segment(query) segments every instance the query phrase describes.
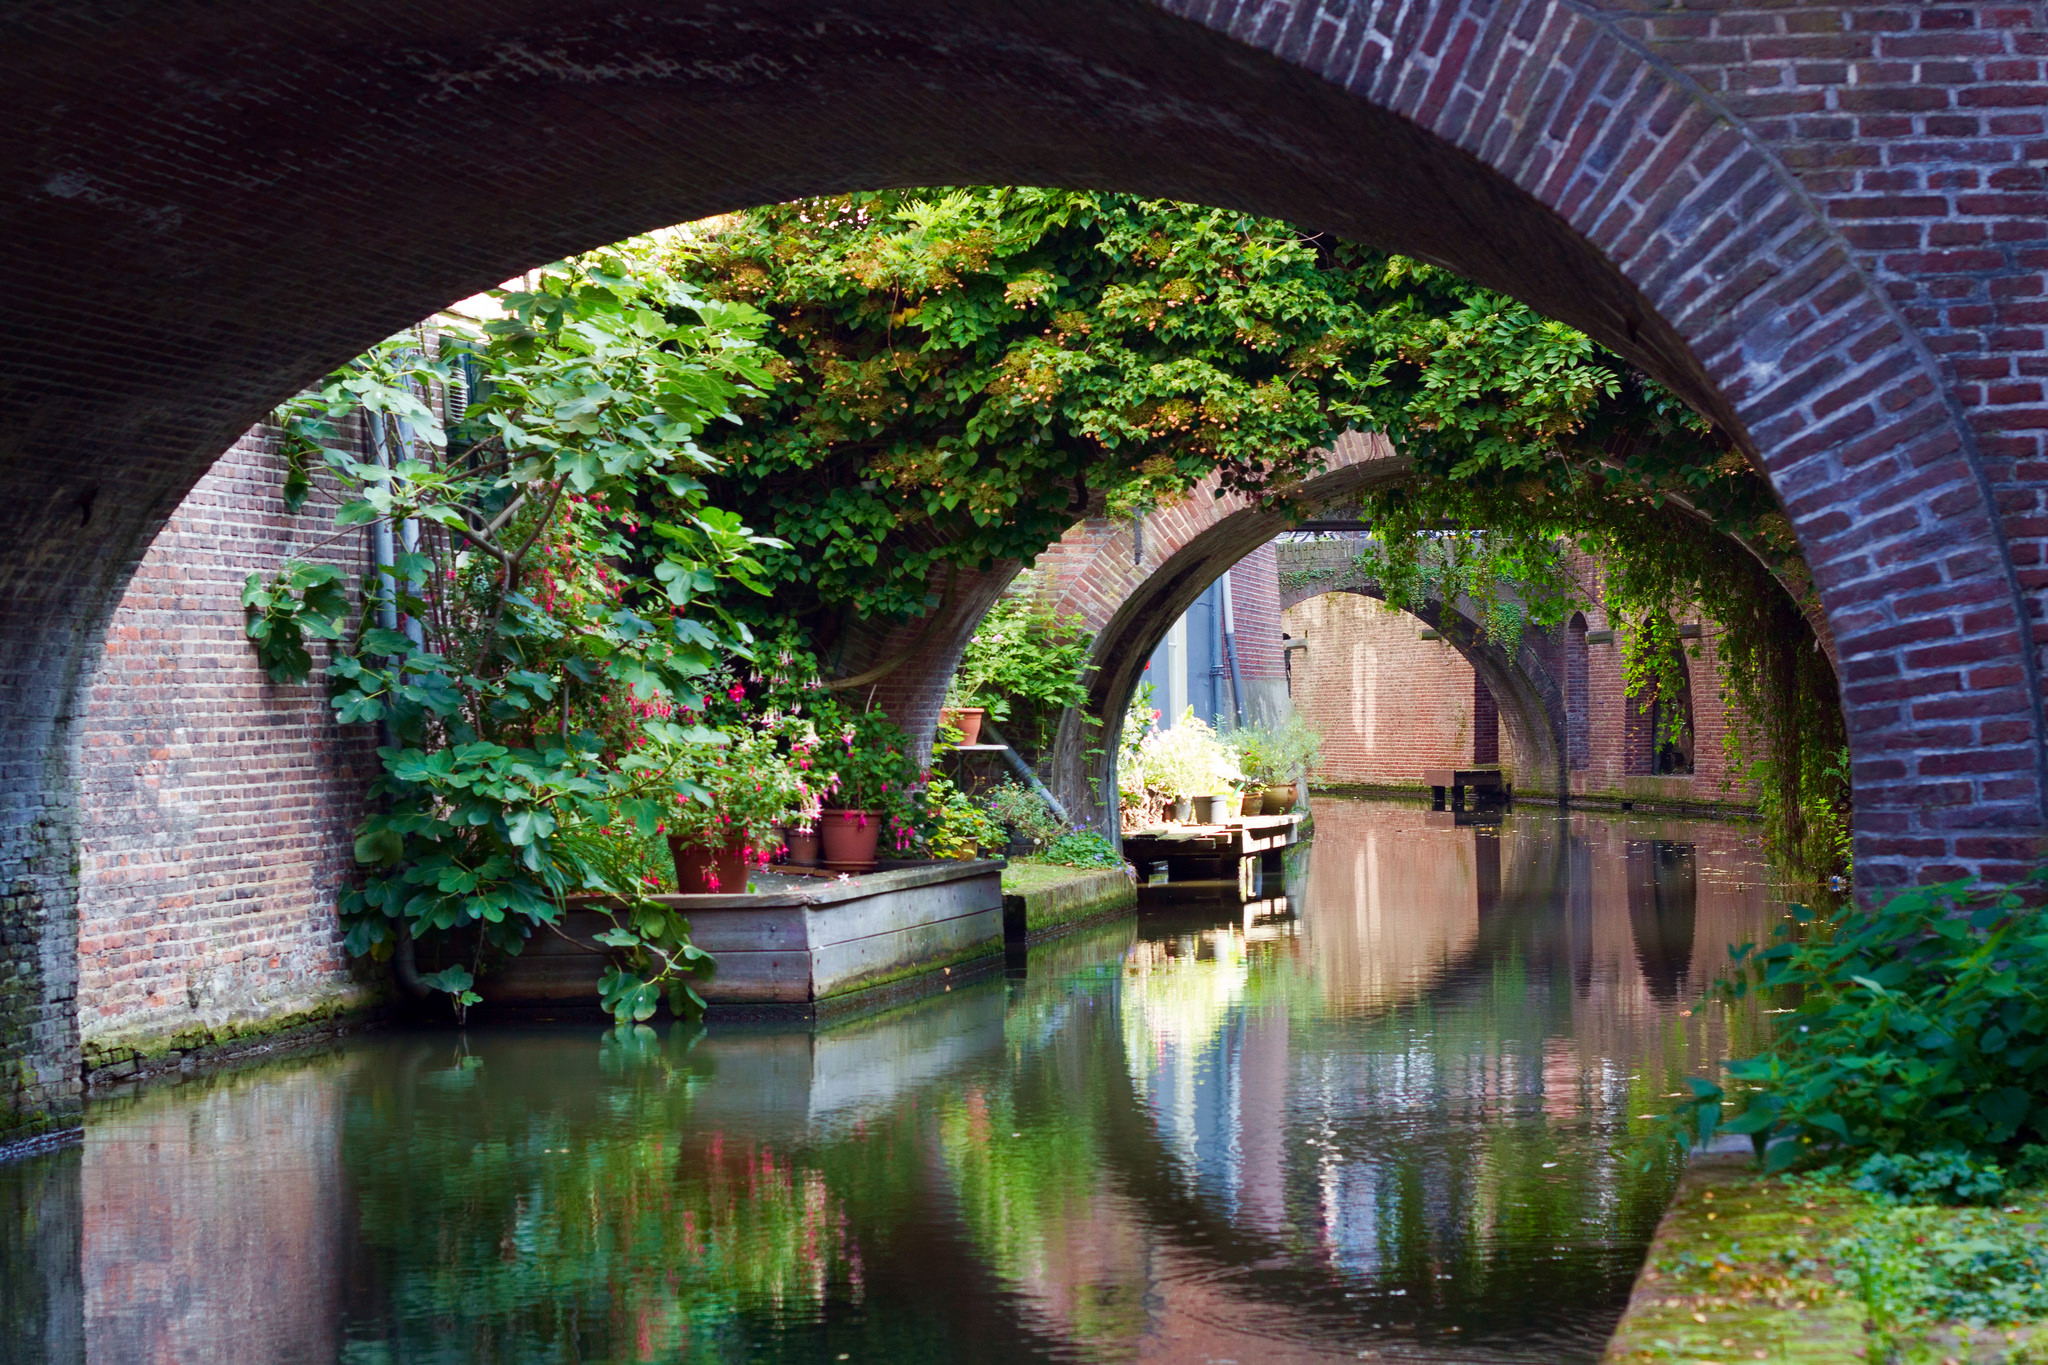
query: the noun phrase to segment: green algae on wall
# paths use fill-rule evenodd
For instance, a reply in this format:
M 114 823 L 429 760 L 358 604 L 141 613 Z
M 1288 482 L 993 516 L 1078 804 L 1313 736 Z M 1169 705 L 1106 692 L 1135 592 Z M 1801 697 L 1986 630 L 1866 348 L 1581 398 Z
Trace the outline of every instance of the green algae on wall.
M 1039 863 L 1011 863 L 1002 874 L 1005 937 L 1013 941 L 1036 937 L 1108 915 L 1133 910 L 1138 896 L 1129 868 L 1081 868 Z
M 366 1020 L 385 1000 L 380 991 L 360 986 L 290 1013 L 251 1019 L 236 1019 L 214 1024 L 196 1023 L 167 1032 L 120 1034 L 85 1039 L 83 1046 L 85 1075 L 93 1082 L 133 1079 L 182 1068 L 188 1062 L 222 1061 L 282 1046 L 293 1046 L 330 1037 Z

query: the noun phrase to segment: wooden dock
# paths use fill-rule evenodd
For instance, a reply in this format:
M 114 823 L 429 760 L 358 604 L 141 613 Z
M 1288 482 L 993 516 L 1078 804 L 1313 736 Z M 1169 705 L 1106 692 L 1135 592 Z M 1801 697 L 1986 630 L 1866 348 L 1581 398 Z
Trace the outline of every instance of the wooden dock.
M 806 1007 L 894 990 L 915 991 L 924 978 L 941 978 L 1000 961 L 1004 943 L 1000 861 L 984 859 L 885 863 L 877 871 L 843 879 L 783 875 L 772 869 L 749 878 L 756 890 L 749 894 L 663 895 L 650 898 L 688 918 L 693 943 L 714 956 L 717 973 L 696 990 L 710 1005 Z M 595 911 L 571 909 L 563 926 L 565 935 L 536 933 L 522 952 L 481 977 L 476 987 L 486 1002 L 522 1005 L 594 1001 L 608 955 L 591 938 L 609 923 Z
M 1299 840 L 1306 821 L 1303 812 L 1267 816 L 1248 816 L 1222 825 L 1166 824 L 1124 834 L 1124 857 L 1137 867 L 1141 907 L 1161 900 L 1159 886 L 1146 887 L 1157 864 L 1165 864 L 1168 884 L 1217 883 L 1236 887 L 1241 900 L 1254 897 L 1263 867 L 1277 870 L 1280 854 Z
M 1124 854 L 1127 860 L 1142 867 L 1154 862 L 1181 859 L 1241 859 L 1247 856 L 1279 851 L 1297 842 L 1304 814 L 1297 812 L 1268 816 L 1246 816 L 1222 825 L 1166 824 L 1124 834 Z

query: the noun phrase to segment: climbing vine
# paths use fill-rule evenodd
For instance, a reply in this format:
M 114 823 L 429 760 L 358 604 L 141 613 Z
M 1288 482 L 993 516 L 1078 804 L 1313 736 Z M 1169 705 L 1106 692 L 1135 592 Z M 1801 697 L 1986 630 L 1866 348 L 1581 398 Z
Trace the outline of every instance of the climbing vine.
M 1284 508 L 1290 485 L 1318 467 L 1319 451 L 1345 428 L 1382 432 L 1413 465 L 1413 477 L 1364 501 L 1397 592 L 1471 594 L 1497 637 L 1555 623 L 1586 591 L 1566 569 L 1574 544 L 1607 563 L 1606 595 L 1635 687 L 1677 687 L 1683 667 L 1670 626 L 1683 613 L 1703 610 L 1719 622 L 1742 763 L 1761 790 L 1775 844 L 1805 861 L 1845 830 L 1846 787 L 1825 775 L 1839 766 L 1841 727 L 1833 679 L 1806 620 L 1807 574 L 1767 481 L 1726 436 L 1668 392 L 1578 331 L 1432 266 L 1239 213 L 1126 196 L 1033 189 L 891 191 L 798 201 L 737 214 L 676 238 L 667 267 L 703 294 L 753 305 L 769 315 L 772 385 L 741 399 L 742 424 L 707 435 L 713 500 L 747 512 L 783 544 L 762 558 L 776 595 L 753 610 L 800 620 L 823 655 L 850 618 L 910 619 L 932 610 L 949 570 L 1033 558 L 1082 514 L 1121 514 L 1183 497 L 1205 478 Z
M 704 497 L 698 435 L 762 375 L 753 342 L 763 320 L 749 308 L 702 299 L 647 265 L 644 247 L 632 244 L 541 273 L 533 285 L 497 296 L 506 316 L 478 330 L 449 325 L 395 336 L 279 411 L 288 498 L 303 504 L 325 476 L 342 563 L 309 556 L 245 584 L 248 632 L 273 679 L 299 681 L 316 667 L 310 641 L 328 641 L 324 677 L 339 722 L 379 727 L 381 768 L 354 849 L 364 875 L 340 897 L 348 951 L 397 962 L 400 978 L 468 1005 L 488 957 L 518 953 L 531 934 L 557 930 L 573 895 L 614 919 L 598 937 L 615 955 L 600 992 L 621 1022 L 651 1017 L 663 995 L 678 1014 L 700 1007 L 690 983 L 709 969 L 680 917 L 645 898 L 649 838 L 706 799 L 699 758 L 728 739 L 690 718 L 744 639 L 717 590 L 758 584 L 760 538 Z M 385 541 L 374 568 L 358 578 L 350 572 L 367 527 Z M 659 489 L 669 516 L 649 523 L 637 509 Z

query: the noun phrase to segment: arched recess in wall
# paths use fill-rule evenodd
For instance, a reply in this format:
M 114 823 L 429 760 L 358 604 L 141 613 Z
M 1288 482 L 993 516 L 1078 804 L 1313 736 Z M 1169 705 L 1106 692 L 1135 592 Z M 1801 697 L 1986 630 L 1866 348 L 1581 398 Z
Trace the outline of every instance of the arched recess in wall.
M 2041 720 L 2028 619 L 1973 441 L 1925 347 L 1804 190 L 1741 121 L 1598 13 L 1578 5 L 1472 7 L 1464 0 L 1354 0 L 1349 2 L 866 0 L 859 4 L 519 0 L 446 8 L 361 0 L 346 9 L 144 2 L 25 15 L 8 30 L 0 192 L 12 249 L 0 264 L 16 345 L 0 359 L 0 751 L 0 882 L 14 888 L 0 964 L 20 985 L 0 1022 L 9 1068 L 0 1107 L 21 1114 L 76 1100 L 73 1005 L 77 759 L 68 727 L 114 602 L 153 534 L 219 451 L 296 388 L 404 324 L 532 265 L 659 226 L 798 195 L 877 185 L 1025 183 L 1111 188 L 1253 210 L 1438 261 L 1589 331 L 1722 422 L 1774 481 L 1813 568 L 1851 681 L 1881 678 L 1885 699 L 1849 710 L 1856 757 L 1911 751 L 1930 775 L 1967 756 L 1971 781 L 1891 780 L 1858 793 L 1858 875 L 1872 885 L 1938 866 L 2012 864 L 2042 829 Z M 1951 662 L 1915 652 L 1931 634 L 1956 639 L 1951 603 L 1972 602 L 1967 648 L 2020 664 L 2021 679 L 1984 694 L 1980 716 L 2023 735 L 1987 765 L 1972 733 L 1949 742 L 1914 730 L 1914 701 L 1955 692 Z

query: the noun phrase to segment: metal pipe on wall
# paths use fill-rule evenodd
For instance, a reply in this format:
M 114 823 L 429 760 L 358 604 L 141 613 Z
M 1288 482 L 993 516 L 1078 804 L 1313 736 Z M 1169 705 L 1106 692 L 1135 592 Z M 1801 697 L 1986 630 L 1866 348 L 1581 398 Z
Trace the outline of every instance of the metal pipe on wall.
M 1223 650 L 1228 662 L 1235 722 L 1242 729 L 1246 723 L 1242 677 L 1235 639 L 1234 605 L 1231 570 L 1226 569 L 1220 578 L 1223 628 L 1222 632 Z

